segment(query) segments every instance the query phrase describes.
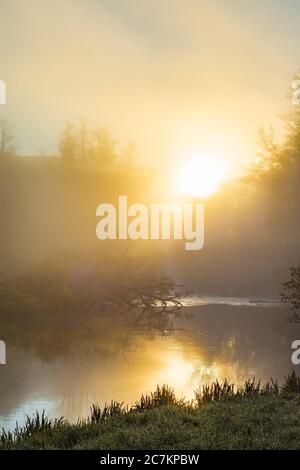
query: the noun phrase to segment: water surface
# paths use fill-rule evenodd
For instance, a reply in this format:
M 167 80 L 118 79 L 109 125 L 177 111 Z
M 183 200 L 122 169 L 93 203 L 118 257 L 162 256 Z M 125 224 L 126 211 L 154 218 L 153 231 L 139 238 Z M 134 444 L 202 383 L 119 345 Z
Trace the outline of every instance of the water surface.
M 47 357 L 42 357 L 29 347 L 20 349 L 13 344 L 7 344 L 7 365 L 0 367 L 0 426 L 11 430 L 17 420 L 21 425 L 25 415 L 44 409 L 49 416 L 56 417 L 63 416 L 71 420 L 87 417 L 91 403 L 103 404 L 114 399 L 131 405 L 143 393 L 153 390 L 157 385 L 166 383 L 174 388 L 177 395 L 192 399 L 194 390 L 201 384 L 226 377 L 238 385 L 251 376 L 266 381 L 273 377 L 280 381 L 293 368 L 300 373 L 299 368 L 291 365 L 291 342 L 300 338 L 299 326 L 286 322 L 286 310 L 273 299 L 216 298 L 202 297 L 188 300 L 179 318 L 170 318 L 166 327 L 158 329 L 151 328 L 140 331 L 124 331 L 123 326 L 119 332 L 116 324 L 92 340 L 97 343 L 96 353 L 81 346 L 79 331 L 76 349 L 60 355 L 55 354 L 56 345 Z

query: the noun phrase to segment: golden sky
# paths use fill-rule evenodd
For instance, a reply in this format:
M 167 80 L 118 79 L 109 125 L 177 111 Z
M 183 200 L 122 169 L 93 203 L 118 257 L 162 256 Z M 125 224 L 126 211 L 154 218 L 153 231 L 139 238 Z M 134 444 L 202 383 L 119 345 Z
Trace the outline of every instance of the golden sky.
M 0 78 L 7 83 L 7 105 L 1 108 L 1 116 L 14 123 L 22 153 L 55 152 L 60 131 L 67 121 L 83 118 L 92 126 L 110 126 L 114 134 L 124 144 L 129 141 L 135 141 L 142 159 L 153 162 L 181 160 L 196 151 L 206 151 L 226 160 L 230 167 L 238 168 L 253 158 L 256 145 L 257 131 L 260 125 L 280 127 L 279 115 L 288 107 L 287 91 L 299 64 L 299 29 L 300 3 L 295 0 L 253 0 L 249 2 L 238 0 L 84 0 L 0 0 Z

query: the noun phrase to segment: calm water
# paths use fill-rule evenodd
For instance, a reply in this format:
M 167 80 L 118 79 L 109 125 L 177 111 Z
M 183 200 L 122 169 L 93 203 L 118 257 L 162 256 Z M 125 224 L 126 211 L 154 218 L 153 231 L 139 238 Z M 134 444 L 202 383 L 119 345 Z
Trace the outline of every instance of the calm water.
M 106 403 L 113 399 L 131 404 L 143 393 L 154 389 L 156 385 L 166 383 L 173 386 L 177 395 L 192 398 L 194 389 L 200 384 L 216 379 L 228 378 L 237 384 L 250 377 L 260 378 L 264 381 L 269 380 L 271 376 L 281 381 L 292 368 L 291 359 L 291 341 L 300 338 L 300 327 L 286 322 L 285 311 L 279 304 L 271 300 L 232 298 L 194 298 L 188 300 L 182 318 L 172 318 L 167 329 L 157 331 L 153 330 L 117 336 L 111 341 L 112 333 L 105 331 L 97 341 L 97 355 L 80 348 L 80 340 L 76 351 L 59 357 L 42 359 L 32 351 L 16 349 L 12 344 L 7 345 L 7 365 L 0 367 L 0 426 L 11 430 L 16 422 L 23 423 L 24 415 L 45 409 L 47 415 L 55 417 L 63 416 L 71 420 L 86 417 L 92 402 Z

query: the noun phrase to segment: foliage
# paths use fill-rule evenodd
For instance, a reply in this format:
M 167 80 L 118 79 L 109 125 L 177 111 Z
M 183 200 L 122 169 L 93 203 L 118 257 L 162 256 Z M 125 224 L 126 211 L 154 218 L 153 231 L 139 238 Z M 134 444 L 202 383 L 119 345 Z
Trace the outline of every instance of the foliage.
M 90 417 L 88 418 L 88 422 L 95 423 L 103 422 L 116 416 L 119 416 L 126 413 L 126 409 L 123 404 L 112 400 L 110 404 L 108 405 L 106 404 L 102 410 L 99 404 L 92 404 L 91 408 L 90 409 Z
M 287 374 L 289 375 L 285 378 L 285 382 L 282 388 L 282 392 L 284 393 L 293 394 L 297 393 L 298 395 L 300 392 L 300 377 L 296 375 L 295 371 L 294 370 L 291 374 Z
M 162 387 L 157 385 L 157 389 L 149 394 L 143 395 L 141 396 L 140 400 L 136 402 L 132 410 L 141 412 L 158 407 L 165 406 L 185 406 L 185 401 L 182 399 L 177 399 L 173 389 L 164 384 Z
M 155 259 L 153 263 L 141 257 L 107 253 L 98 256 L 86 257 L 65 256 L 45 262 L 23 275 L 10 280 L 5 280 L 0 283 L 0 300 L 2 307 L 0 317 L 2 325 L 2 338 L 7 341 L 14 337 L 14 344 L 28 348 L 39 356 L 45 358 L 71 353 L 78 351 L 78 343 L 85 350 L 100 356 L 112 355 L 118 352 L 134 333 L 145 331 L 155 333 L 167 330 L 170 325 L 170 313 L 179 314 L 182 307 L 181 299 L 186 294 L 174 281 L 165 275 L 163 269 Z
M 226 380 L 222 383 L 216 382 L 203 388 L 203 393 L 196 392 L 196 399 L 191 402 L 176 398 L 173 390 L 167 386 L 158 387 L 153 393 L 143 396 L 131 409 L 120 403 L 112 401 L 110 405 L 106 405 L 102 408 L 98 405 L 91 406 L 91 416 L 72 425 L 63 419 L 51 420 L 37 413 L 31 418 L 27 416 L 25 426 L 17 426 L 14 432 L 2 432 L 0 439 L 0 449 L 155 449 L 288 449 L 299 448 L 300 416 L 300 393 L 299 378 L 293 373 L 288 376 L 281 389 L 274 381 L 263 386 L 254 380 L 248 380 L 245 385 L 237 388 Z
M 300 174 L 300 112 L 299 107 L 294 106 L 292 110 L 287 113 L 284 118 L 286 132 L 282 142 L 276 142 L 273 130 L 268 133 L 261 129 L 259 133 L 259 140 L 260 150 L 258 153 L 258 161 L 250 167 L 247 175 L 244 181 L 260 185 L 271 186 L 281 192 L 284 191 L 291 193 L 298 190 Z
M 300 304 L 300 266 L 297 266 L 290 269 L 289 279 L 282 285 L 283 289 L 281 295 L 281 299 L 289 308 L 290 312 L 288 317 L 289 321 L 294 322 L 300 322 L 300 316 L 299 312 Z
M 136 150 L 134 144 L 128 144 L 122 152 L 118 151 L 117 146 L 118 142 L 113 138 L 109 129 L 105 127 L 99 127 L 95 129 L 90 129 L 84 121 L 80 121 L 78 126 L 72 123 L 68 123 L 65 127 L 61 135 L 59 142 L 59 154 L 62 159 L 69 161 L 79 160 L 91 165 L 101 167 L 107 169 L 119 167 L 125 165 L 134 168 L 134 163 Z

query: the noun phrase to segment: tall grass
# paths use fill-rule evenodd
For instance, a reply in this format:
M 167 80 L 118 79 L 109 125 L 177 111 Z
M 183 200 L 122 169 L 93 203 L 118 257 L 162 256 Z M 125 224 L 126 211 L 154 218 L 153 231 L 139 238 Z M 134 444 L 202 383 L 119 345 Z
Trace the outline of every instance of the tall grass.
M 285 393 L 289 393 L 293 394 L 296 393 L 300 393 L 300 377 L 296 375 L 295 371 L 292 372 L 292 373 L 285 377 L 285 382 L 282 388 L 282 392 Z
M 97 423 L 106 421 L 111 418 L 117 416 L 119 416 L 126 413 L 129 409 L 125 408 L 123 402 L 121 403 L 115 401 L 111 401 L 110 405 L 105 404 L 102 410 L 99 404 L 92 404 L 91 408 L 90 409 L 90 415 L 87 421 L 93 423 Z
M 131 411 L 136 411 L 140 412 L 162 406 L 178 406 L 180 407 L 189 405 L 187 401 L 186 403 L 183 399 L 177 399 L 173 389 L 167 385 L 164 384 L 161 388 L 158 384 L 155 391 L 149 394 L 143 395 L 141 397 L 135 404 L 131 409 Z
M 217 401 L 230 398 L 245 396 L 258 396 L 262 395 L 277 396 L 280 394 L 280 388 L 277 381 L 271 379 L 271 381 L 262 386 L 260 380 L 256 381 L 254 377 L 245 381 L 244 385 L 237 387 L 226 379 L 221 383 L 217 380 L 210 384 L 206 384 L 195 390 L 195 402 L 198 407 L 206 403 Z M 283 393 L 286 389 L 286 385 L 287 381 L 291 381 L 292 374 L 287 376 L 286 381 L 282 388 Z M 290 390 L 297 394 L 300 390 L 300 389 L 295 388 Z
M 280 387 L 277 381 L 272 380 L 268 383 L 262 385 L 260 380 L 256 381 L 255 378 L 247 380 L 243 386 L 237 387 L 226 379 L 222 382 L 216 381 L 202 386 L 195 390 L 195 396 L 193 400 L 187 401 L 182 398 L 177 398 L 172 388 L 166 385 L 158 386 L 155 391 L 141 396 L 139 400 L 130 408 L 121 403 L 112 400 L 110 404 L 105 404 L 102 409 L 99 404 L 93 404 L 90 409 L 90 416 L 85 420 L 78 421 L 74 426 L 62 418 L 56 419 L 51 419 L 45 416 L 45 410 L 41 413 L 37 412 L 31 417 L 27 416 L 23 426 L 19 426 L 18 422 L 13 432 L 2 430 L 0 437 L 0 448 L 9 448 L 15 444 L 21 442 L 38 434 L 48 435 L 55 431 L 60 431 L 63 427 L 72 429 L 87 428 L 102 423 L 109 422 L 114 419 L 136 413 L 140 413 L 166 406 L 171 407 L 196 410 L 204 406 L 208 403 L 217 402 L 224 400 L 232 400 L 242 397 L 258 398 L 261 396 L 278 396 L 284 397 L 296 396 L 300 394 L 300 377 L 293 372 L 286 376 L 284 384 Z
M 43 410 L 40 414 L 37 410 L 34 415 L 30 417 L 26 414 L 24 426 L 20 426 L 16 422 L 16 426 L 13 432 L 2 430 L 0 437 L 0 443 L 1 445 L 14 442 L 34 435 L 35 433 L 40 432 L 48 433 L 49 431 L 68 423 L 66 422 L 63 417 L 59 418 L 51 419 L 45 416 L 45 410 Z

